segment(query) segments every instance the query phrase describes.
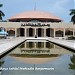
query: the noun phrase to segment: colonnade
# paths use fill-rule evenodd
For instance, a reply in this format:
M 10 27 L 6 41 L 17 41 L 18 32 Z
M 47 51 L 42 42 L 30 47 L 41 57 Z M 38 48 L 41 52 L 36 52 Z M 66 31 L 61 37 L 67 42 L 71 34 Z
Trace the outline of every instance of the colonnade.
M 39 37 L 64 37 L 70 35 L 74 36 L 75 35 L 75 31 L 72 27 L 71 29 L 69 28 L 61 28 L 63 29 L 59 28 L 58 29 L 56 28 L 44 28 L 46 27 L 42 28 L 38 28 L 34 27 L 36 28 L 15 28 L 11 29 L 10 27 L 10 29 L 6 29 L 7 33 L 8 31 L 9 36 L 14 35 L 12 36 L 19 37 L 21 36 L 26 37 L 36 37 L 34 36 Z
M 61 30 L 62 29 L 58 29 L 58 30 L 55 28 L 24 28 L 26 29 L 22 28 L 24 31 L 22 32 L 19 30 L 19 32 L 17 31 L 18 29 L 15 29 L 15 36 L 20 36 L 22 35 L 19 35 L 22 33 L 23 35 L 22 36 L 28 37 L 36 37 L 34 36 L 41 37 L 64 37 L 70 35 L 74 36 L 75 34 L 75 33 L 74 29 L 65 29 L 65 28 Z M 29 32 L 29 30 L 30 30 L 30 31 Z

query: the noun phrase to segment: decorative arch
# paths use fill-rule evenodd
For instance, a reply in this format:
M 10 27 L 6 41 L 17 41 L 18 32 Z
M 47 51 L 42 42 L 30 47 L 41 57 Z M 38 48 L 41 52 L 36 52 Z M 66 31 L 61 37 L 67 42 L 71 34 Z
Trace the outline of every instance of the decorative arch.
M 11 36 L 15 36 L 15 30 L 11 30 L 11 29 L 7 31 L 8 35 Z
M 52 28 L 50 28 L 50 37 L 54 37 L 54 29 Z
M 38 27 L 37 32 L 38 37 L 40 37 L 44 36 L 44 29 L 43 28 L 39 28 Z
M 46 31 L 46 36 L 49 37 L 50 37 L 50 28 L 47 28 Z
M 65 33 L 65 35 L 73 35 L 73 31 L 71 30 L 66 30 Z
M 25 29 L 23 28 L 18 28 L 17 31 L 17 36 L 25 36 Z
M 29 37 L 32 37 L 33 35 L 33 28 L 29 28 Z
M 57 30 L 55 33 L 56 37 L 63 37 L 63 31 L 61 30 Z

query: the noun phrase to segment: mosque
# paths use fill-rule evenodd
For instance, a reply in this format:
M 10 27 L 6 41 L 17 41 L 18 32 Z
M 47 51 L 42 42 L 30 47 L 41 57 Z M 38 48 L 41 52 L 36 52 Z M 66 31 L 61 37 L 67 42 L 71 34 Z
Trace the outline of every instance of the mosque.
M 3 27 L 4 28 L 7 33 L 8 31 L 9 36 L 20 37 L 48 37 L 61 38 L 65 38 L 67 36 L 74 36 L 75 34 L 74 24 L 70 22 L 68 23 L 64 23 L 62 19 L 57 16 L 53 15 L 52 13 L 40 11 L 34 10 L 33 11 L 29 11 L 21 13 L 11 17 L 12 18 L 9 18 L 7 22 L 0 22 L 0 27 Z

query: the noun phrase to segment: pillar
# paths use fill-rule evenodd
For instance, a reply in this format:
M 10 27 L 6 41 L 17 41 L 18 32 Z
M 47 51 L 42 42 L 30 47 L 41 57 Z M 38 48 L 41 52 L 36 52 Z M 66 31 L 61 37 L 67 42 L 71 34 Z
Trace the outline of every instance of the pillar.
M 27 28 L 26 31 L 26 37 L 29 37 L 29 28 Z
M 17 37 L 17 28 L 15 28 L 15 37 Z
M 44 35 L 43 30 L 43 29 L 41 29 L 41 37 L 43 37 L 43 33 Z
M 46 47 L 46 42 L 44 42 L 44 50 Z
M 27 29 L 25 27 L 25 37 L 27 37 L 26 32 L 27 34 Z
M 25 49 L 26 47 L 27 41 L 26 43 L 25 41 Z
M 34 47 L 36 50 L 36 43 L 34 43 Z
M 44 29 L 44 37 L 46 37 L 46 29 Z
M 37 35 L 36 32 L 36 27 L 35 29 L 35 34 L 33 35 Z
M 55 27 L 54 29 L 54 39 L 55 37 Z
M 63 34 L 65 38 L 65 28 L 64 30 L 64 33 Z
M 51 32 L 51 27 L 50 30 L 50 38 L 51 36 L 52 33 Z
M 54 45 L 54 49 L 56 49 L 56 45 Z

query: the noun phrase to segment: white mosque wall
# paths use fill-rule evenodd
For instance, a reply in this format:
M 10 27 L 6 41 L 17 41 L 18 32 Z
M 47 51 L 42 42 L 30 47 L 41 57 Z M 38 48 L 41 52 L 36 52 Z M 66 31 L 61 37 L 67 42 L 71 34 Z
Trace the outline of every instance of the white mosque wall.
M 72 35 L 75 36 L 75 24 L 71 23 L 73 22 L 66 23 L 62 22 L 57 23 L 53 22 L 55 23 L 49 22 L 0 22 L 0 27 L 3 27 L 7 30 L 5 31 L 10 31 L 11 34 L 12 32 L 12 36 L 13 34 L 16 38 L 16 36 L 20 36 L 21 34 L 20 29 L 21 27 L 23 31 L 22 32 L 23 34 L 21 35 L 28 37 L 29 37 L 29 28 L 32 28 L 33 30 L 32 37 L 36 37 L 34 36 L 38 34 L 38 29 L 41 28 L 41 33 L 42 31 L 41 36 L 42 37 L 46 37 L 47 35 L 47 33 L 51 35 L 48 37 L 67 37 L 65 36 L 69 34 L 66 33 L 68 29 L 69 30 L 71 31 L 71 34 L 68 35 Z M 62 33 L 60 34 L 56 34 L 57 30 L 58 31 Z M 50 29 L 51 30 L 47 32 L 48 27 Z M 35 25 L 36 23 L 36 27 Z M 39 24 L 40 24 L 40 25 L 39 26 Z M 43 25 L 45 26 L 42 26 Z M 60 30 L 61 31 L 59 31 L 59 30 Z
M 44 22 L 40 22 L 38 23 L 45 24 L 50 24 L 50 28 L 74 28 L 75 26 L 75 24 L 71 23 L 72 22 L 66 23 L 62 22 L 58 23 Z M 33 23 L 31 22 L 0 22 L 0 27 L 6 27 L 4 28 L 13 27 L 17 28 L 22 27 L 24 28 L 25 27 L 20 25 L 22 24 Z M 35 23 L 36 24 L 39 22 Z M 26 25 L 26 27 L 27 27 L 27 26 Z M 36 27 L 37 27 L 37 26 L 36 25 Z M 38 25 L 38 27 L 39 27 L 39 26 Z M 41 27 L 42 27 L 42 26 L 41 25 Z M 45 27 L 46 27 L 46 26 L 45 25 Z

